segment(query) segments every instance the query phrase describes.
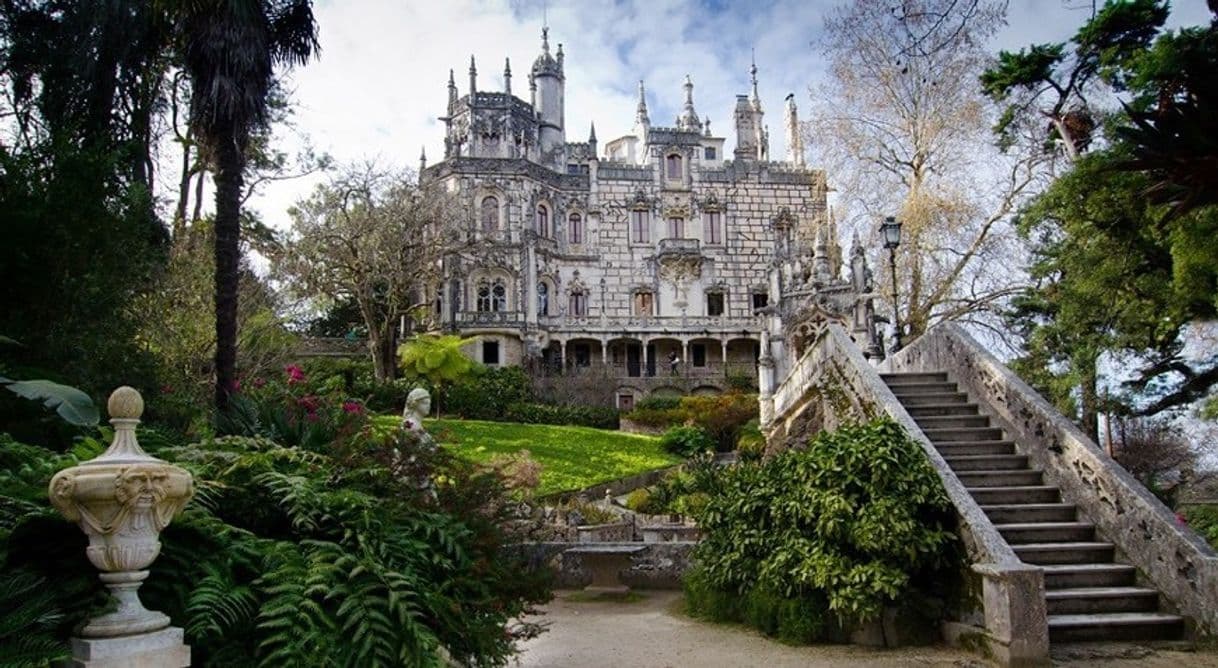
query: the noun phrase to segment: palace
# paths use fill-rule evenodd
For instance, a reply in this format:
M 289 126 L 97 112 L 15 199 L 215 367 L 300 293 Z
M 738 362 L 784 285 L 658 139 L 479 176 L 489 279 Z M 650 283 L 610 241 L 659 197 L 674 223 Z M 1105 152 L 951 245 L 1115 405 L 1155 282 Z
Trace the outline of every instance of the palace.
M 776 305 L 784 288 L 814 280 L 841 283 L 842 255 L 826 202 L 826 174 L 805 164 L 794 96 L 787 96 L 783 118 L 788 148 L 785 161 L 772 161 L 755 65 L 751 69 L 751 93 L 737 96 L 733 113 L 735 141 L 732 153 L 695 109 L 693 82 L 685 78 L 683 110 L 671 126 L 652 125 L 643 82 L 639 81 L 637 108 L 631 132 L 600 145 L 593 125 L 585 142 L 568 142 L 564 114 L 564 55 L 561 43 L 553 54 L 544 29 L 540 54 L 528 72 L 526 100 L 513 94 L 510 62 L 505 64 L 501 91 L 480 90 L 472 57 L 467 94 L 461 96 L 450 70 L 444 160 L 420 170 L 423 184 L 448 188 L 469 210 L 475 234 L 485 241 L 476 255 L 448 261 L 437 304 L 438 327 L 480 337 L 469 354 L 487 365 L 537 364 L 538 368 L 565 374 L 600 372 L 614 385 L 614 402 L 624 410 L 652 392 L 713 392 L 741 382 L 755 382 L 765 331 L 781 339 Z

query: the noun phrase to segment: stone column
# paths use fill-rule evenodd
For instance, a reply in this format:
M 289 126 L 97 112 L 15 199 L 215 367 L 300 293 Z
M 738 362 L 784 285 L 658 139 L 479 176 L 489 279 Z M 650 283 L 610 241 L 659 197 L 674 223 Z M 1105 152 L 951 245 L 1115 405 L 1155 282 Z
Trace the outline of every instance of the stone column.
M 602 352 L 602 365 L 607 367 L 608 363 L 608 340 L 604 338 L 601 338 Z
M 93 617 L 72 640 L 72 666 L 91 667 L 138 666 L 142 668 L 179 668 L 190 665 L 190 649 L 183 641 L 183 629 L 170 626 L 170 619 L 162 613 L 145 609 L 136 592 L 149 573 L 147 569 L 160 552 L 159 534 L 184 507 L 193 495 L 193 479 L 187 471 L 146 454 L 137 442 L 135 429 L 145 405 L 138 391 L 124 386 L 114 391 L 107 402 L 115 437 L 103 455 L 57 473 L 50 482 L 49 494 L 52 504 L 69 520 L 77 523 L 90 540 L 86 553 L 115 602 L 113 611 Z
M 689 355 L 689 341 L 686 339 L 682 339 L 682 354 L 681 361 L 684 375 L 688 376 L 692 367 Z
M 641 370 L 640 377 L 648 377 L 648 341 L 647 337 L 641 337 Z
M 566 371 L 566 340 L 559 340 L 560 348 L 560 363 L 561 373 L 565 375 Z
M 526 246 L 525 255 L 525 265 L 524 269 L 525 279 L 526 322 L 529 329 L 537 326 L 538 322 L 537 268 L 536 257 L 536 250 L 531 235 Z M 549 299 L 555 299 L 558 295 L 549 295 Z

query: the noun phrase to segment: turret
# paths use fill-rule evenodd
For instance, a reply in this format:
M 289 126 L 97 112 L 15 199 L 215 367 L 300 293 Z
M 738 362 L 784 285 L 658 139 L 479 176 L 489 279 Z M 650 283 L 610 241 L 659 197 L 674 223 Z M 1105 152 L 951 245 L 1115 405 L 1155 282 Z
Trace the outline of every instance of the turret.
M 454 71 L 450 68 L 450 74 L 447 86 L 448 94 L 447 114 L 450 118 L 455 112 L 458 99 L 458 93 L 454 77 Z
M 543 162 L 548 162 L 557 167 L 563 163 L 562 151 L 565 145 L 564 118 L 564 83 L 562 46 L 559 45 L 557 60 L 551 55 L 548 40 L 548 26 L 542 30 L 542 53 L 534 62 L 530 73 L 532 82 L 536 89 L 534 96 L 534 107 L 538 117 L 540 132 L 540 150 Z
M 590 154 L 594 159 L 597 155 L 597 140 L 594 123 L 592 123 L 590 127 L 590 132 L 588 140 L 590 150 Z
M 510 63 L 510 58 L 505 58 L 504 81 L 504 91 L 507 96 L 511 97 L 511 76 L 512 78 Z
M 754 61 L 750 66 L 751 88 L 751 95 L 738 95 L 734 115 L 736 127 L 737 143 L 734 153 L 736 160 L 765 160 L 768 156 L 768 133 L 763 124 L 763 112 L 760 101 L 757 83 L 757 68 Z

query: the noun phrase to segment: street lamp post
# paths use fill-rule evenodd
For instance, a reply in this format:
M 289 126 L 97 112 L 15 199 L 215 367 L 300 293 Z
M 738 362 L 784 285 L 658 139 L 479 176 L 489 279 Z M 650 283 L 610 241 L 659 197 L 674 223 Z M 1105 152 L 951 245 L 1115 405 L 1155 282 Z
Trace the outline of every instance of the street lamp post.
M 902 327 L 899 312 L 895 253 L 901 241 L 901 223 L 895 220 L 894 216 L 887 216 L 880 229 L 885 248 L 889 251 L 890 270 L 892 285 L 892 297 L 894 312 L 894 341 L 891 352 L 895 353 L 902 348 Z

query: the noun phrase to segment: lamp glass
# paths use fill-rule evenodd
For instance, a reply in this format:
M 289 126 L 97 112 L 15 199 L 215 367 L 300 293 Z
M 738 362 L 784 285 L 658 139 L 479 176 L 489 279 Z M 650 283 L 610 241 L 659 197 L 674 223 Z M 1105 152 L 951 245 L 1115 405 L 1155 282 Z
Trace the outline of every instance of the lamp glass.
M 889 216 L 881 226 L 881 233 L 884 240 L 884 247 L 890 249 L 894 249 L 900 245 L 901 239 L 901 223 L 896 221 L 894 217 Z

